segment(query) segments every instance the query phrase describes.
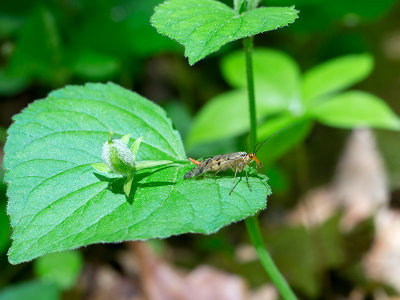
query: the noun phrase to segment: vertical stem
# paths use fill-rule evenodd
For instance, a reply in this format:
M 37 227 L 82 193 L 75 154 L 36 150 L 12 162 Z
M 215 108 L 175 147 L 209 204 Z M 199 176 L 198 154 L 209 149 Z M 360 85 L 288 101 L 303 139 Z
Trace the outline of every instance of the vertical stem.
M 281 295 L 286 300 L 293 300 L 297 299 L 287 282 L 278 269 L 273 261 L 271 256 L 265 247 L 264 244 L 258 222 L 257 216 L 252 216 L 245 220 L 247 230 L 251 240 L 255 248 L 262 265 Z M 252 37 L 244 38 L 244 47 L 246 63 L 247 86 L 248 92 L 250 119 L 250 123 L 251 127 L 250 132 L 250 143 L 251 147 L 254 146 L 257 140 L 257 133 L 256 114 L 255 97 L 253 73 L 252 55 L 253 41 Z
M 246 219 L 246 227 L 249 234 L 251 240 L 256 250 L 258 256 L 264 268 L 274 284 L 280 293 L 283 299 L 288 300 L 293 300 L 297 299 L 287 282 L 278 269 L 273 260 L 271 256 L 265 247 L 262 238 L 258 222 L 257 217 L 253 216 Z
M 248 92 L 250 119 L 250 143 L 251 147 L 255 145 L 257 141 L 257 130 L 256 117 L 255 94 L 254 86 L 253 71 L 252 53 L 253 47 L 253 37 L 248 37 L 244 39 L 244 48 L 246 64 L 247 88 Z

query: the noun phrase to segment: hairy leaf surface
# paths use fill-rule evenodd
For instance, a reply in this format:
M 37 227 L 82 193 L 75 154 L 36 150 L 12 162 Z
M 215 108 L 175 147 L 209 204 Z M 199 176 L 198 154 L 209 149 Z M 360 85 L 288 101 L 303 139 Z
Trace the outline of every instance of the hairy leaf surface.
M 276 29 L 293 22 L 298 17 L 298 12 L 292 7 L 262 7 L 239 14 L 234 10 L 228 6 L 218 1 L 212 0 L 169 0 L 156 7 L 155 12 L 151 19 L 153 25 L 158 29 L 159 33 L 166 35 L 182 44 L 185 48 L 185 56 L 189 58 L 189 63 L 192 65 L 206 56 L 216 51 L 222 46 L 232 41 L 251 36 L 267 31 Z
M 165 113 L 160 107 L 140 96 L 113 84 L 88 84 L 83 87 L 71 86 L 51 93 L 46 99 L 35 102 L 14 118 L 15 122 L 9 129 L 9 135 L 5 148 L 5 166 L 9 200 L 8 211 L 13 229 L 12 244 L 9 253 L 10 263 L 17 263 L 35 258 L 47 253 L 75 248 L 93 243 L 158 238 L 189 232 L 210 233 L 234 221 L 238 221 L 264 208 L 266 204 L 266 197 L 270 192 L 263 176 L 252 173 L 250 180 L 254 191 L 249 191 L 245 179 L 238 185 L 233 194 L 228 196 L 232 185 L 232 174 L 196 179 L 184 180 L 183 176 L 193 165 L 188 164 L 180 136 Z M 143 137 L 136 161 L 155 160 L 184 161 L 179 165 L 140 170 L 135 174 L 131 196 L 127 199 L 123 190 L 125 179 L 96 171 L 90 164 L 101 162 L 101 146 L 108 138 L 111 129 L 117 137 L 131 133 L 130 146 L 137 137 Z

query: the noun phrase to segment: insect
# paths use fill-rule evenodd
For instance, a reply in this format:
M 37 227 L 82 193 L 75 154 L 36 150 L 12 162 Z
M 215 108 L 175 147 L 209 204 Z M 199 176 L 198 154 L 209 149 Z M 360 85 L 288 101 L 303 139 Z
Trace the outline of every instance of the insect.
M 214 175 L 222 171 L 225 171 L 230 169 L 234 172 L 233 185 L 229 194 L 230 196 L 236 186 L 241 180 L 242 178 L 235 184 L 237 173 L 242 172 L 245 168 L 247 184 L 250 191 L 252 190 L 249 183 L 247 166 L 250 165 L 254 160 L 261 169 L 262 165 L 261 162 L 257 159 L 256 154 L 258 151 L 269 138 L 290 126 L 294 124 L 294 122 L 267 137 L 264 141 L 260 143 L 255 145 L 253 152 L 249 153 L 245 152 L 237 152 L 220 155 L 213 156 L 202 161 L 198 161 L 194 159 L 190 158 L 188 159 L 197 166 L 190 170 L 184 175 L 184 179 L 199 176 L 207 172 L 213 172 Z

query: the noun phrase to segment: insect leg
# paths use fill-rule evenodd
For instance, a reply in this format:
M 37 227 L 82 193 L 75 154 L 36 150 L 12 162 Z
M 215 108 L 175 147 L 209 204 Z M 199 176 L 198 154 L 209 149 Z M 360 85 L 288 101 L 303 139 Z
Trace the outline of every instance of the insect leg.
M 235 181 L 238 170 L 236 168 L 235 171 L 233 182 L 233 185 L 231 190 L 229 194 L 230 196 L 236 186 L 241 180 L 241 177 L 237 184 L 235 186 Z
M 245 170 L 246 174 L 246 178 L 248 187 L 250 191 L 252 191 L 249 183 L 248 172 L 247 168 L 248 170 L 247 166 Z
M 229 194 L 230 196 L 231 194 L 237 185 L 241 182 L 242 178 L 241 176 L 239 179 L 239 180 L 233 187 Z
M 194 159 L 190 158 L 188 158 L 190 162 L 191 160 L 191 162 L 196 165 L 200 165 L 202 163 Z

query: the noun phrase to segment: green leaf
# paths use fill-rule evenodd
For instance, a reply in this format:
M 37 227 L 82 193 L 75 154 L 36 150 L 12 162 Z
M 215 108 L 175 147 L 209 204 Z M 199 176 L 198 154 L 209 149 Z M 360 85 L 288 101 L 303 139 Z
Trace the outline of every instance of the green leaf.
M 313 100 L 347 88 L 364 79 L 369 75 L 373 67 L 373 58 L 368 54 L 355 54 L 353 55 L 349 55 L 336 58 L 319 65 L 308 71 L 304 74 L 302 90 L 303 94 L 303 100 L 307 103 Z
M 257 93 L 268 102 L 269 94 L 273 93 L 277 97 L 279 102 L 283 102 L 288 109 L 291 103 L 298 102 L 301 106 L 299 93 L 300 87 L 300 71 L 298 66 L 292 58 L 283 52 L 265 48 L 255 48 L 253 51 L 253 69 L 255 89 L 258 90 L 268 89 L 270 92 L 266 95 L 261 92 Z M 247 84 L 245 63 L 245 59 L 243 51 L 238 51 L 227 56 L 222 60 L 221 67 L 224 78 L 231 86 L 238 88 L 246 88 Z
M 248 118 L 249 113 L 248 110 L 247 93 L 243 90 L 238 90 L 225 93 L 217 96 L 209 101 L 198 113 L 192 123 L 186 143 L 187 147 L 193 147 L 193 146 L 201 143 L 215 141 L 244 133 L 249 130 L 250 126 Z
M 218 95 L 209 101 L 199 112 L 193 121 L 186 143 L 188 147 L 192 147 L 198 144 L 216 141 L 240 135 L 247 132 L 250 128 L 249 117 L 249 113 L 248 96 L 246 90 L 235 90 Z M 287 106 L 285 103 L 280 101 L 281 98 L 275 94 L 273 90 L 269 90 L 265 85 L 261 89 L 256 90 L 257 119 L 260 120 L 267 115 L 284 110 Z
M 163 108 L 165 109 L 169 116 L 172 120 L 176 128 L 180 133 L 183 139 L 185 139 L 187 135 L 192 121 L 192 117 L 191 114 L 185 104 L 181 101 L 169 101 L 165 103 L 164 102 Z
M 53 283 L 61 289 L 64 290 L 72 288 L 75 284 L 80 274 L 83 264 L 83 259 L 81 255 L 78 251 L 68 251 L 66 252 L 61 252 L 49 254 L 39 258 L 35 261 L 34 268 L 36 275 L 43 280 L 43 282 Z
M 13 95 L 16 94 L 21 91 L 26 87 L 28 83 L 28 79 L 22 75 L 10 74 L 11 72 L 8 70 L 0 70 L 0 95 L 7 96 Z
M 70 60 L 69 64 L 74 74 L 86 80 L 94 80 L 98 81 L 112 78 L 114 76 L 119 72 L 121 68 L 121 64 L 118 58 L 114 56 L 94 51 L 86 50 L 82 50 L 80 51 L 75 51 L 71 52 L 70 56 Z
M 95 169 L 100 172 L 106 173 L 111 172 L 111 169 L 106 165 L 108 164 L 102 163 L 92 163 L 91 166 Z
M 360 91 L 351 91 L 332 97 L 310 109 L 310 114 L 322 123 L 331 126 L 346 128 L 351 128 L 359 126 L 373 127 L 378 128 L 398 130 L 400 129 L 400 120 L 383 100 L 371 94 Z
M 126 145 L 128 145 L 130 138 L 131 134 L 127 134 L 123 136 L 119 139 Z M 134 155 L 136 155 L 137 150 L 134 154 L 133 152 Z M 136 140 L 134 143 L 135 145 Z
M 232 86 L 240 89 L 218 95 L 207 103 L 200 111 L 194 120 L 187 141 L 187 146 L 192 147 L 201 143 L 210 142 L 233 137 L 244 133 L 248 131 L 250 127 L 248 116 L 248 95 L 245 89 L 247 84 L 246 81 L 245 62 L 242 50 L 225 57 L 221 66 L 224 77 Z M 299 94 L 300 76 L 299 68 L 293 60 L 282 52 L 263 48 L 254 49 L 253 61 L 254 67 L 254 75 L 257 109 L 257 117 L 259 121 L 266 116 L 281 111 L 289 111 L 297 115 L 302 115 L 303 109 Z
M 27 282 L 19 283 L 15 285 L 10 286 L 0 291 L 0 300 L 30 299 L 39 300 L 54 300 L 61 299 L 61 294 L 57 287 L 53 284 L 49 284 L 38 281 L 29 281 Z
M 312 126 L 312 122 L 307 119 L 298 119 L 290 115 L 281 115 L 281 116 L 267 120 L 258 130 L 258 141 L 261 142 L 267 138 L 270 137 L 260 149 L 260 154 L 257 154 L 264 165 L 268 165 L 293 148 L 293 146 L 305 139 L 308 135 Z M 283 131 L 277 132 L 282 129 Z
M 131 193 L 131 190 L 134 178 L 134 174 L 132 172 L 131 174 L 127 174 L 129 175 L 127 176 L 123 187 L 124 192 L 127 197 L 130 197 Z
M 139 149 L 141 143 L 143 139 L 143 137 L 140 137 L 136 139 L 132 145 L 130 149 L 136 159 L 136 157 L 137 153 Z
M 248 6 L 248 4 L 247 0 L 233 0 L 234 4 L 233 6 L 236 12 L 240 13 L 239 14 L 246 11 Z
M 153 26 L 157 28 L 158 32 L 176 40 L 185 47 L 185 56 L 189 58 L 189 64 L 192 65 L 206 56 L 216 51 L 222 46 L 232 41 L 281 27 L 293 22 L 298 17 L 298 12 L 292 7 L 264 7 L 255 9 L 239 14 L 234 10 L 223 3 L 213 0 L 169 0 L 156 7 L 155 12 L 151 19 Z
M 5 40 L 10 39 L 18 30 L 21 26 L 21 23 L 23 23 L 23 18 L 21 18 L 12 13 L 8 13 L 5 11 L 7 10 L 2 7 L 0 7 L 0 11 L 2 11 L 2 13 L 0 16 L 0 39 Z M 18 7 L 17 11 L 20 11 L 20 7 Z M 19 6 L 18 4 L 15 5 Z
M 13 229 L 13 242 L 9 252 L 9 262 L 14 263 L 30 260 L 47 253 L 71 249 L 94 243 L 161 238 L 188 232 L 211 233 L 232 222 L 236 222 L 266 207 L 266 196 L 271 192 L 266 183 L 266 177 L 252 172 L 250 179 L 253 191 L 249 191 L 245 179 L 237 186 L 234 193 L 229 197 L 233 174 L 202 178 L 184 179 L 183 176 L 193 165 L 146 169 L 136 172 L 130 198 L 125 197 L 123 186 L 126 178 L 107 177 L 93 170 L 91 164 L 101 161 L 102 144 L 108 140 L 110 130 L 119 135 L 131 133 L 133 138 L 144 136 L 136 160 L 185 160 L 185 154 L 179 134 L 173 129 L 171 122 L 161 108 L 136 94 L 112 84 L 88 84 L 83 87 L 70 86 L 52 93 L 45 99 L 35 102 L 14 118 L 6 145 L 4 161 L 9 200 L 8 211 Z

